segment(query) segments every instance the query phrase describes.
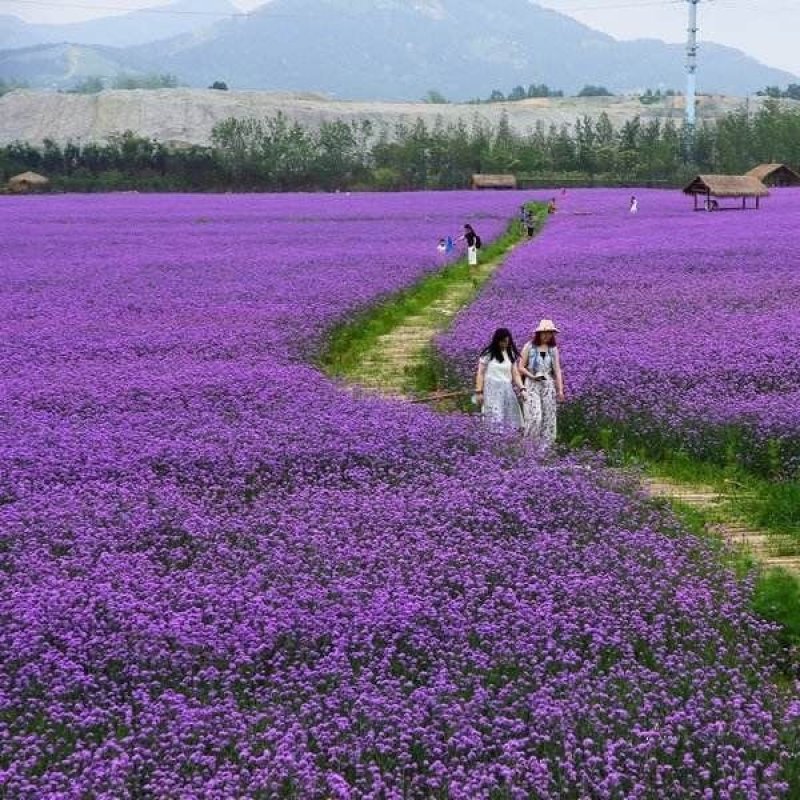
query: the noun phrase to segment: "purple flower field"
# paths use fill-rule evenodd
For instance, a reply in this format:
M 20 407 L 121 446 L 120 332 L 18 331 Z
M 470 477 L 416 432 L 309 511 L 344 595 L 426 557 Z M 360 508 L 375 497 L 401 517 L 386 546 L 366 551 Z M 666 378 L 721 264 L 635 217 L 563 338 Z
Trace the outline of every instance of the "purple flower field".
M 496 324 L 507 324 L 523 342 L 540 317 L 553 317 L 559 325 L 569 392 L 594 424 L 623 423 L 636 438 L 667 440 L 697 456 L 722 458 L 731 449 L 743 465 L 781 478 L 800 475 L 800 238 L 797 234 L 800 190 L 775 190 L 758 211 L 691 212 L 692 200 L 675 191 L 641 191 L 639 215 L 628 214 L 629 190 L 571 191 L 536 242 L 516 250 L 505 267 L 441 342 L 444 352 L 458 363 L 464 376 L 472 369 L 475 352 Z
M 0 335 L 0 796 L 14 800 L 248 798 L 356 799 L 775 798 L 788 796 L 789 747 L 799 714 L 772 683 L 773 631 L 747 611 L 750 587 L 721 566 L 714 550 L 591 463 L 545 462 L 483 431 L 472 419 L 352 394 L 331 382 L 303 359 L 322 348 L 327 329 L 339 318 L 435 267 L 435 242 L 470 218 L 487 241 L 501 232 L 523 199 L 519 194 L 417 194 L 409 195 L 0 197 L 4 228 Z M 576 390 L 590 384 L 579 372 L 576 325 L 559 309 Z M 541 242 L 553 246 L 566 217 L 556 219 Z

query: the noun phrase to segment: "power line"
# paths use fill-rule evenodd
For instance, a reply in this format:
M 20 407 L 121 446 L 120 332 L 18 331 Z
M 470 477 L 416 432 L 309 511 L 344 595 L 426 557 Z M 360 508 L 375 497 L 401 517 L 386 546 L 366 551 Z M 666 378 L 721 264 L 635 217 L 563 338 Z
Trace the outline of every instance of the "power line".
M 680 4 L 684 0 L 639 0 L 639 2 L 614 2 L 598 4 L 572 4 L 565 6 L 552 7 L 552 10 L 560 12 L 565 11 L 588 11 L 636 8 L 658 6 L 667 6 Z

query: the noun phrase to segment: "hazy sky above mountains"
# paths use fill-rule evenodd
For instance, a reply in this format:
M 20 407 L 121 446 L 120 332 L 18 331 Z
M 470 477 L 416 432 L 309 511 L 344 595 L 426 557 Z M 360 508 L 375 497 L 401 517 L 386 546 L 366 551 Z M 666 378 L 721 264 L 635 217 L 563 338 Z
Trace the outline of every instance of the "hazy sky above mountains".
M 700 5 L 701 38 L 742 49 L 770 66 L 779 67 L 800 75 L 800 50 L 796 44 L 796 31 L 800 30 L 800 0 L 703 0 Z M 673 42 L 685 41 L 687 22 L 687 4 L 682 0 L 539 0 L 539 4 L 573 16 L 581 22 L 619 38 L 658 38 Z M 129 10 L 164 4 L 165 0 L 29 0 L 0 0 L 0 13 L 11 13 L 33 22 L 67 22 L 107 15 L 114 9 Z M 249 10 L 263 4 L 264 0 L 232 0 L 241 10 Z

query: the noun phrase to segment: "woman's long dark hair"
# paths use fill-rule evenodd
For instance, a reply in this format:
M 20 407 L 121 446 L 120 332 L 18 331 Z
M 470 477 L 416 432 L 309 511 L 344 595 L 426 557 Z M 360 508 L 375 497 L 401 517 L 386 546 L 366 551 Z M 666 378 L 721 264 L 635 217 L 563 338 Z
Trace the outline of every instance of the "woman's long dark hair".
M 499 362 L 503 362 L 503 351 L 499 344 L 501 340 L 508 338 L 509 344 L 506 352 L 511 361 L 515 363 L 521 354 L 514 343 L 512 335 L 509 329 L 505 328 L 497 328 L 494 333 L 490 344 L 481 352 L 481 356 L 489 355 L 491 359 L 497 360 Z

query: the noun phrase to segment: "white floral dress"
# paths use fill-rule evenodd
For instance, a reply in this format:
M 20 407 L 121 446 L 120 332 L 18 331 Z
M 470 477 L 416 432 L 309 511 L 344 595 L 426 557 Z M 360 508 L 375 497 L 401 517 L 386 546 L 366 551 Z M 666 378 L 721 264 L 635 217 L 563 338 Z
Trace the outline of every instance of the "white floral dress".
M 556 347 L 541 348 L 532 344 L 529 349 L 526 367 L 532 374 L 544 374 L 544 379 L 535 380 L 525 377 L 526 399 L 524 413 L 524 435 L 533 438 L 548 446 L 555 442 L 557 433 L 557 405 L 555 379 L 555 370 L 558 363 L 558 352 Z
M 519 402 L 513 388 L 513 378 L 512 374 L 513 360 L 509 358 L 508 354 L 504 354 L 502 363 L 487 355 L 480 358 L 480 363 L 485 366 L 483 389 L 483 418 L 490 427 L 498 429 L 514 428 L 519 429 L 523 426 L 523 418 Z

